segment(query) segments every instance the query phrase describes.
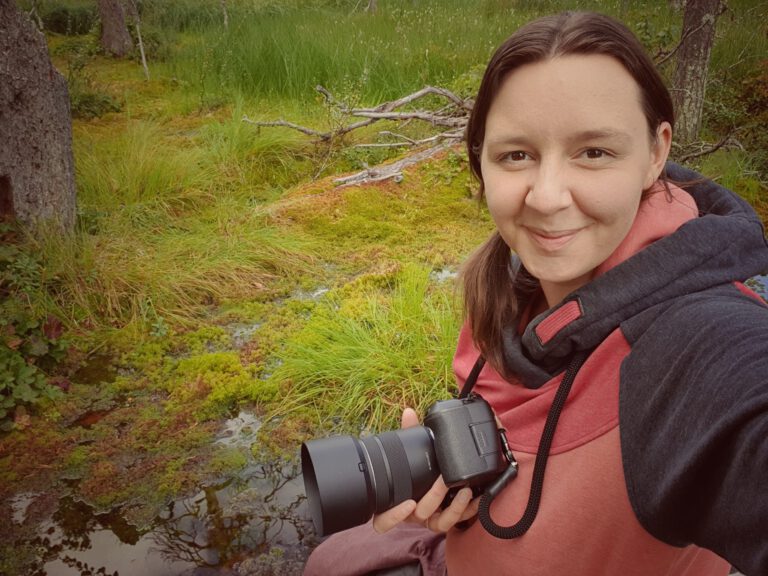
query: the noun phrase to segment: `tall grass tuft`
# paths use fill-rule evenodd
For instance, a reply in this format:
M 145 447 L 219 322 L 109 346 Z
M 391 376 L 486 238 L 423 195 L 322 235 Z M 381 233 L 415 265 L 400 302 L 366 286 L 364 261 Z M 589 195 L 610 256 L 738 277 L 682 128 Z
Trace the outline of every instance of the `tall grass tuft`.
M 270 377 L 282 385 L 287 398 L 280 411 L 303 407 L 317 410 L 320 414 L 336 416 L 343 421 L 375 430 L 397 426 L 403 408 L 410 405 L 422 413 L 435 401 L 449 396 L 453 383 L 451 364 L 459 322 L 450 287 L 432 285 L 427 270 L 414 265 L 407 265 L 385 287 L 363 282 L 361 287 L 348 287 L 331 297 L 317 309 L 302 331 L 288 341 L 280 357 L 282 363 Z
M 82 229 L 66 240 L 51 234 L 35 240 L 44 259 L 45 279 L 49 308 L 71 327 L 80 326 L 92 329 L 109 329 L 133 326 L 139 330 L 148 329 L 154 324 L 183 325 L 190 323 L 213 304 L 231 299 L 256 297 L 280 279 L 313 268 L 312 257 L 303 241 L 281 232 L 252 210 L 244 209 L 241 202 L 224 197 L 192 218 L 180 219 L 167 209 L 138 206 L 115 211 L 100 218 L 95 233 Z
M 206 165 L 206 155 L 204 150 L 190 145 L 179 139 L 170 141 L 157 124 L 147 121 L 138 121 L 128 124 L 125 130 L 113 137 L 102 132 L 111 128 L 97 130 L 89 126 L 82 126 L 77 129 L 74 137 L 79 202 L 91 209 L 100 210 L 143 204 L 153 205 L 199 201 L 208 194 L 215 175 Z

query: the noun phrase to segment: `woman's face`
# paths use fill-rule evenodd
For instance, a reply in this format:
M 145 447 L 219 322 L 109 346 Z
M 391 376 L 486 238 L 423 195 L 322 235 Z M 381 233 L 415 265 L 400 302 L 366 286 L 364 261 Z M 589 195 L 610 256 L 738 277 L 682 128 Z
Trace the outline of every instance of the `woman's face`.
M 637 212 L 643 190 L 650 187 L 660 174 L 668 153 L 671 139 L 671 127 L 664 121 L 652 138 L 642 107 L 640 90 L 634 79 L 617 60 L 605 55 L 570 55 L 523 66 L 513 72 L 504 80 L 489 110 L 481 156 L 481 168 L 488 207 L 497 227 L 508 246 L 517 253 L 528 271 L 539 279 L 549 307 L 557 304 L 569 293 L 588 282 L 595 268 L 610 256 L 628 233 Z

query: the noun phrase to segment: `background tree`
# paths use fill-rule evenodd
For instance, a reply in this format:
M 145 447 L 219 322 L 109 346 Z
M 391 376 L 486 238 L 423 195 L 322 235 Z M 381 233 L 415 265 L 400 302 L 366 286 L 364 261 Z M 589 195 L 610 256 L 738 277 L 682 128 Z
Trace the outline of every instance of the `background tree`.
M 124 9 L 120 0 L 98 0 L 98 11 L 101 23 L 101 46 L 107 52 L 117 57 L 124 57 L 133 50 L 133 42 L 127 27 Z
M 67 82 L 51 63 L 45 38 L 28 17 L 18 10 L 13 0 L 0 0 L 0 53 L 2 57 L 0 68 L 0 133 L 2 140 L 0 147 L 0 217 L 19 220 L 31 225 L 43 220 L 55 220 L 65 230 L 72 230 L 75 223 L 76 203 L 71 123 Z
M 721 0 L 690 0 L 685 3 L 681 41 L 677 56 L 672 93 L 677 118 L 675 132 L 678 142 L 684 144 L 697 140 L 699 136 L 711 49 L 714 42 L 716 21 L 725 8 L 725 2 Z

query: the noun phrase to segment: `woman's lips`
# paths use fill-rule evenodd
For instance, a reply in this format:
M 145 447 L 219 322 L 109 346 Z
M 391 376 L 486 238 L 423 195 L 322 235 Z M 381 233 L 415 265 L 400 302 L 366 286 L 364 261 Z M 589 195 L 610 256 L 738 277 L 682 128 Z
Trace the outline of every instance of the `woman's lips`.
M 582 228 L 559 231 L 545 231 L 532 228 L 527 228 L 529 235 L 536 244 L 544 250 L 549 252 L 553 252 L 562 248 L 572 240 L 581 230 Z

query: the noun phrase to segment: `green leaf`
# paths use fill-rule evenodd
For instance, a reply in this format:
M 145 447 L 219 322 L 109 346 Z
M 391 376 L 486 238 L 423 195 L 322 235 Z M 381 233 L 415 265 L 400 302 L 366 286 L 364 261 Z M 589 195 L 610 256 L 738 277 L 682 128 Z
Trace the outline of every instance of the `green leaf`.
M 13 392 L 13 397 L 23 402 L 33 402 L 37 398 L 37 394 L 30 386 L 26 381 L 21 381 L 15 388 Z
M 41 357 L 47 354 L 49 350 L 49 345 L 44 339 L 37 335 L 33 335 L 28 342 L 27 352 L 31 355 L 37 357 Z

